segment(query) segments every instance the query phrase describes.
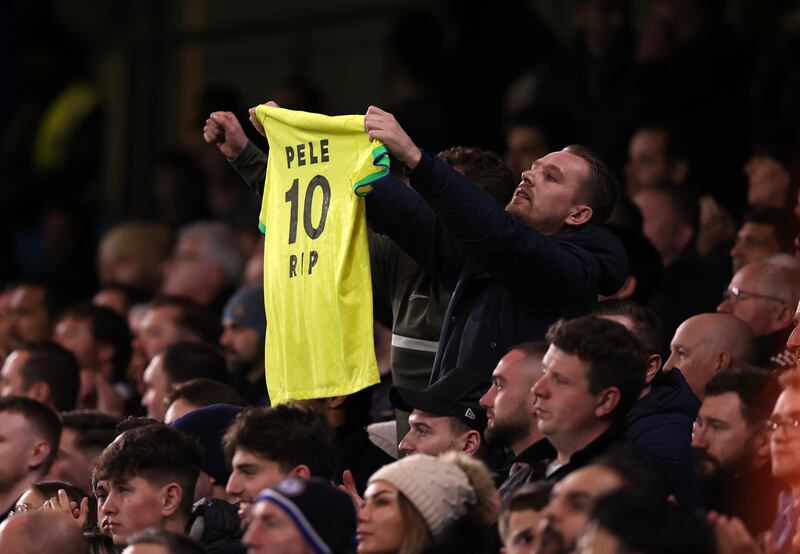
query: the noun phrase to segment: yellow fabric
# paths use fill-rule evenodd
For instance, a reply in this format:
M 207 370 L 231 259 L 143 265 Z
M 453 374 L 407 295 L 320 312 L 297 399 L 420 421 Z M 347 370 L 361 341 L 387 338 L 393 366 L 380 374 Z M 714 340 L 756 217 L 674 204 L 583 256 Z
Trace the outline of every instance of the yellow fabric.
M 52 169 L 63 163 L 66 155 L 66 151 L 71 134 L 79 124 L 99 102 L 99 97 L 97 93 L 89 84 L 78 82 L 70 85 L 54 100 L 45 113 L 37 133 L 34 148 L 34 164 L 37 169 L 42 170 Z
M 256 112 L 271 146 L 259 222 L 265 236 L 264 281 L 267 328 L 265 359 L 267 386 L 272 404 L 294 400 L 347 395 L 379 382 L 379 376 L 374 352 L 371 280 L 363 195 L 370 190 L 373 182 L 388 172 L 388 153 L 380 142 L 370 140 L 364 131 L 362 116 L 343 116 L 331 117 L 259 105 Z M 323 206 L 328 196 L 327 212 Z

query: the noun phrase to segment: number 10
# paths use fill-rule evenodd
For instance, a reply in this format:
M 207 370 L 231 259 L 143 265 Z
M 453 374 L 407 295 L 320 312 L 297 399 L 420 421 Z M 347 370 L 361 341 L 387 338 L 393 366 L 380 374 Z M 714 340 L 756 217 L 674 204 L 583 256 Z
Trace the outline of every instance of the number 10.
M 303 220 L 304 229 L 309 238 L 313 240 L 319 237 L 324 230 L 330 202 L 331 191 L 328 180 L 323 175 L 316 175 L 310 181 L 305 193 Z M 298 205 L 299 191 L 299 179 L 295 178 L 289 190 L 285 194 L 285 201 L 291 204 L 290 209 L 289 244 L 295 243 L 297 236 Z M 319 220 L 315 226 L 311 220 L 312 203 L 317 188 L 321 188 L 323 196 L 322 203 L 322 209 Z

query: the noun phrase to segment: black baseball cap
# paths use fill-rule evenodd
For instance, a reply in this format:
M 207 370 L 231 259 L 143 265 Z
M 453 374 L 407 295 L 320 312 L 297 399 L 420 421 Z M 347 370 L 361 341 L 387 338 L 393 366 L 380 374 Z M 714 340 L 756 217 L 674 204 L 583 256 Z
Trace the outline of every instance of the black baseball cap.
M 438 381 L 422 391 L 404 387 L 394 386 L 389 390 L 389 397 L 392 404 L 396 409 L 411 412 L 415 409 L 435 415 L 453 417 L 461 421 L 471 428 L 482 433 L 486 427 L 486 412 L 479 404 L 479 398 L 490 388 L 490 382 L 485 378 L 461 369 L 453 369 L 447 373 Z

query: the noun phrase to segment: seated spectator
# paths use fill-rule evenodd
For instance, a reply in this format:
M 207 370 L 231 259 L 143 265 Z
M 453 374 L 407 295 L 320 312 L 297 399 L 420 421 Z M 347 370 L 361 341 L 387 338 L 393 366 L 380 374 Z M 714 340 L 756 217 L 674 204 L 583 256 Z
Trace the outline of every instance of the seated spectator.
M 736 241 L 730 252 L 734 272 L 738 272 L 747 264 L 770 257 L 779 253 L 793 254 L 794 250 L 793 241 L 798 232 L 796 219 L 783 210 L 772 208 L 760 208 L 752 211 L 745 215 L 744 221 L 737 233 Z
M 642 190 L 657 188 L 665 185 L 676 186 L 684 184 L 689 176 L 689 155 L 685 148 L 686 143 L 674 126 L 661 122 L 653 121 L 641 124 L 631 137 L 628 149 L 628 161 L 625 167 L 625 184 L 629 196 L 633 197 Z
M 227 465 L 222 445 L 222 437 L 242 408 L 235 406 L 218 404 L 199 409 L 179 418 L 172 423 L 172 427 L 189 434 L 199 443 L 202 453 L 202 463 L 195 489 L 195 502 L 192 508 L 189 526 L 189 536 L 199 541 L 212 552 L 244 552 L 241 542 L 243 529 L 235 506 L 230 503 L 225 488 L 231 473 Z
M 61 425 L 56 414 L 44 404 L 27 398 L 11 396 L 0 398 L 0 458 L 0 508 L 0 521 L 4 520 L 11 510 L 13 511 L 20 496 L 35 482 L 40 481 L 49 470 L 57 454 Z
M 293 402 L 296 404 L 312 406 L 324 416 L 335 431 L 339 458 L 334 468 L 333 481 L 338 484 L 349 483 L 351 476 L 357 493 L 363 494 L 367 481 L 372 474 L 383 466 L 396 460 L 371 441 L 366 428 L 372 421 L 370 411 L 374 387 L 369 387 L 350 395 Z
M 505 501 L 498 520 L 498 530 L 503 544 L 504 554 L 526 554 L 531 552 L 543 517 L 542 512 L 548 503 L 552 486 L 546 480 L 524 485 L 512 493 Z
M 800 448 L 800 371 L 795 369 L 785 372 L 780 381 L 783 389 L 776 402 L 767 425 L 770 435 L 770 447 L 772 475 L 787 485 L 788 491 L 780 495 L 776 519 L 773 530 L 776 552 L 791 552 L 790 547 L 793 543 L 796 549 L 799 531 L 798 522 L 798 501 L 800 501 L 800 462 L 798 455 Z
M 19 515 L 9 519 L 0 526 L 0 551 L 18 554 L 47 554 L 56 552 L 60 554 L 88 554 L 88 547 L 79 528 L 71 521 L 71 517 L 65 514 L 52 511 L 34 510 Z
M 678 368 L 696 396 L 702 400 L 706 383 L 718 372 L 733 366 L 747 366 L 755 363 L 758 355 L 755 338 L 747 325 L 740 320 L 728 314 L 709 314 L 696 315 L 688 319 L 679 326 L 670 344 L 671 354 L 662 367 L 667 372 L 674 368 Z
M 384 467 L 371 477 L 358 518 L 357 537 L 359 554 L 423 552 L 430 547 L 441 548 L 443 552 L 479 551 L 485 528 L 495 522 L 497 511 L 497 495 L 489 470 L 479 461 L 462 453 L 448 452 L 437 457 L 420 454 L 409 456 Z
M 53 335 L 53 340 L 74 354 L 80 368 L 81 380 L 81 389 L 79 393 L 78 407 L 82 409 L 99 409 L 106 412 L 121 415 L 125 412 L 125 400 L 131 397 L 132 393 L 125 384 L 125 375 L 131 356 L 131 336 L 126 319 L 110 309 L 88 304 L 71 307 L 59 316 Z
M 290 554 L 304 552 L 326 552 L 332 554 L 350 554 L 353 550 L 353 539 L 356 529 L 356 513 L 351 498 L 323 479 L 313 477 L 307 480 L 288 479 L 264 490 L 256 498 L 243 541 L 249 554 Z
M 688 552 L 700 554 L 717 554 L 714 536 L 708 524 L 700 518 L 680 510 L 661 499 L 640 491 L 620 490 L 599 497 L 591 509 L 589 522 L 583 535 L 578 542 L 578 553 L 583 554 L 599 552 L 624 552 L 678 554 Z
M 236 292 L 228 301 L 223 310 L 222 321 L 223 331 L 219 342 L 223 349 L 231 383 L 250 404 L 268 404 L 268 397 L 266 387 L 264 362 L 266 325 L 263 285 L 244 287 Z
M 168 531 L 162 528 L 152 528 L 134 534 L 130 538 L 127 547 L 123 550 L 123 554 L 206 554 L 207 550 L 199 543 L 184 535 Z
M 783 368 L 795 366 L 791 354 L 786 352 L 786 341 L 793 327 L 794 310 L 800 298 L 800 265 L 792 257 L 781 255 L 750 262 L 735 273 L 720 304 L 716 307 L 718 312 L 730 314 L 745 322 L 758 340 L 759 366 L 769 368 Z
M 0 371 L 1 396 L 22 396 L 36 400 L 45 404 L 55 411 L 71 410 L 75 408 L 80 386 L 80 371 L 75 356 L 69 351 L 55 343 L 46 341 L 17 349 L 9 355 Z
M 561 149 L 575 141 L 576 132 L 570 123 L 568 114 L 555 110 L 550 105 L 546 108 L 538 106 L 531 106 L 517 112 L 510 116 L 505 133 L 506 152 L 504 160 L 516 177 L 531 167 L 534 162 L 552 151 Z
M 660 316 L 666 337 L 670 336 L 682 321 L 695 314 L 713 311 L 716 306 L 715 297 L 724 286 L 726 278 L 697 252 L 696 243 L 699 230 L 699 206 L 697 198 L 689 190 L 674 188 L 656 188 L 641 191 L 632 198 L 640 209 L 643 217 L 643 234 L 654 246 L 661 256 L 664 269 L 661 283 L 648 304 Z
M 178 533 L 185 533 L 194 497 L 194 490 L 201 464 L 201 454 L 199 446 L 189 435 L 161 424 L 150 424 L 126 431 L 106 448 L 98 459 L 94 474 L 95 484 L 94 491 L 97 498 L 101 528 L 109 533 L 118 547 L 126 545 L 130 536 L 136 532 L 152 527 L 158 527 Z
M 9 300 L 10 326 L 8 333 L 12 346 L 17 349 L 28 343 L 43 341 L 49 339 L 51 335 L 56 316 L 64 306 L 64 300 L 54 288 L 39 282 L 23 282 L 14 287 Z
M 639 342 L 626 328 L 618 323 L 591 316 L 586 316 L 568 321 L 561 320 L 551 327 L 547 336 L 551 344 L 543 359 L 544 373 L 533 387 L 539 429 L 555 449 L 557 455 L 540 469 L 540 477 L 556 482 L 577 469 L 591 463 L 602 456 L 614 460 L 623 460 L 639 473 L 640 480 L 662 485 L 660 476 L 656 474 L 650 463 L 624 435 L 625 419 L 629 409 L 639 397 L 644 387 L 647 367 L 647 356 Z
M 534 396 L 531 388 L 543 375 L 542 359 L 547 349 L 547 343 L 541 342 L 522 343 L 511 349 L 498 363 L 492 374 L 492 385 L 480 400 L 487 413 L 486 439 L 492 445 L 512 453 L 515 459 L 508 476 L 499 488 L 500 497 L 505 499 L 517 488 L 524 484 L 541 478 L 541 466 L 552 458 L 554 451 L 539 429 L 534 409 Z
M 771 475 L 769 447 L 769 435 L 765 426 L 779 393 L 778 383 L 772 375 L 763 370 L 731 368 L 716 374 L 705 387 L 705 396 L 692 435 L 692 445 L 695 451 L 696 473 L 702 485 L 706 508 L 742 520 L 747 528 L 754 536 L 770 529 L 775 519 L 778 495 L 784 486 Z
M 747 178 L 747 202 L 749 206 L 760 208 L 768 208 L 783 209 L 793 201 L 792 196 L 794 192 L 791 173 L 789 164 L 785 157 L 774 148 L 767 145 L 759 145 L 758 150 L 747 162 L 743 168 Z
M 244 405 L 239 395 L 231 386 L 212 379 L 198 378 L 175 384 L 171 386 L 164 400 L 166 410 L 164 420 L 169 425 L 179 418 L 194 410 L 215 404 L 224 404 L 238 406 Z
M 225 487 L 230 476 L 230 471 L 227 466 L 222 444 L 222 438 L 237 416 L 242 411 L 241 407 L 222 404 L 216 404 L 196 410 L 176 419 L 171 426 L 192 436 L 200 445 L 202 453 L 202 461 L 200 474 L 195 490 L 195 501 L 205 498 L 214 498 L 228 501 L 228 496 L 225 491 Z
M 152 293 L 156 291 L 161 281 L 161 267 L 168 254 L 172 238 L 169 229 L 165 226 L 155 223 L 131 222 L 121 224 L 113 228 L 103 236 L 97 250 L 98 277 L 103 285 L 116 284 L 133 287 Z
M 280 405 L 273 408 L 258 407 L 248 408 L 238 416 L 223 437 L 223 442 L 226 458 L 232 470 L 226 489 L 231 501 L 240 503 L 239 515 L 243 518 L 247 516 L 252 503 L 260 491 L 290 477 L 307 478 L 314 476 L 331 479 L 336 465 L 337 454 L 335 433 L 325 416 L 310 407 Z
M 33 483 L 23 495 L 18 499 L 13 513 L 18 514 L 33 510 L 44 509 L 59 511 L 63 511 L 60 506 L 73 507 L 80 509 L 80 522 L 82 531 L 92 531 L 98 528 L 96 499 L 88 494 L 83 490 L 69 483 L 49 480 Z
M 187 298 L 217 314 L 241 280 L 245 259 L 235 235 L 231 229 L 223 223 L 214 221 L 202 221 L 187 225 L 179 230 L 177 242 L 164 266 L 164 273 L 160 291 L 164 294 Z
M 645 388 L 626 416 L 626 437 L 633 442 L 640 451 L 647 456 L 664 478 L 668 487 L 682 506 L 700 506 L 699 492 L 694 479 L 694 462 L 691 446 L 691 431 L 701 402 L 692 391 L 678 368 L 667 372 L 661 370 L 662 358 L 659 353 L 662 340 L 660 322 L 652 310 L 629 301 L 610 300 L 600 303 L 593 311 L 593 315 L 621 323 L 638 339 L 648 355 L 648 365 Z
M 84 410 L 61 412 L 62 431 L 57 455 L 48 474 L 49 478 L 68 482 L 86 491 L 92 491 L 92 472 L 96 460 L 102 452 L 117 436 L 115 429 L 120 420 L 118 417 L 94 411 Z
M 201 342 L 217 345 L 219 337 L 219 326 L 212 313 L 190 300 L 179 297 L 165 296 L 159 296 L 149 303 L 137 326 L 130 325 L 134 335 L 133 345 L 134 351 L 139 350 L 148 362 L 168 346 L 180 341 Z
M 146 408 L 148 417 L 159 420 L 163 420 L 166 412 L 165 399 L 171 386 L 197 378 L 204 378 L 218 381 L 222 383 L 227 383 L 228 376 L 224 359 L 220 350 L 211 344 L 182 341 L 170 345 L 152 359 L 145 371 L 144 378 L 145 392 L 140 403 Z
M 471 455 L 477 455 L 483 445 L 483 435 L 486 425 L 486 412 L 478 403 L 479 396 L 487 389 L 488 383 L 482 382 L 479 377 L 459 369 L 455 369 L 423 391 L 403 387 L 393 386 L 389 393 L 391 402 L 395 409 L 411 413 L 408 418 L 410 430 L 399 444 L 399 450 L 405 455 L 420 453 L 436 456 L 449 450 L 454 450 Z
M 585 531 L 589 520 L 589 513 L 595 501 L 602 496 L 614 491 L 635 487 L 638 483 L 619 466 L 606 464 L 601 462 L 585 466 L 571 473 L 554 485 L 548 502 L 541 515 L 544 522 L 539 527 L 534 543 L 534 551 L 562 554 L 567 554 L 574 551 L 578 540 Z

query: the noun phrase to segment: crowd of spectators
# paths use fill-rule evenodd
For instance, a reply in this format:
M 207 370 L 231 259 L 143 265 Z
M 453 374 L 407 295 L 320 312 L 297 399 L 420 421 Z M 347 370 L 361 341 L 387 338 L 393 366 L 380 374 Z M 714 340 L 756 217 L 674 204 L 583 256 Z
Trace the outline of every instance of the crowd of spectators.
M 269 156 L 260 126 L 219 95 L 195 133 L 204 139 L 196 151 L 163 153 L 154 172 L 154 213 L 113 222 L 88 219 L 61 195 L 42 207 L 44 247 L 26 252 L 26 237 L 8 221 L 0 265 L 0 552 L 81 554 L 310 553 L 635 553 L 799 554 L 800 550 L 800 94 L 797 63 L 800 13 L 789 5 L 772 41 L 760 43 L 726 25 L 724 0 L 652 0 L 645 22 L 634 31 L 627 1 L 583 0 L 576 9 L 574 38 L 560 47 L 553 31 L 521 1 L 486 9 L 476 2 L 459 2 L 449 30 L 427 12 L 398 17 L 387 46 L 391 105 L 365 109 L 364 131 L 388 146 L 393 169 L 364 200 L 369 233 L 375 349 L 382 383 L 351 394 L 271 405 L 265 379 L 264 255 L 257 219 Z M 325 103 L 305 79 L 293 79 L 273 99 L 282 107 L 324 112 Z M 48 175 L 39 164 L 4 164 L 5 178 L 50 179 L 76 169 L 77 157 Z M 480 106 L 468 105 L 464 87 L 486 95 Z

